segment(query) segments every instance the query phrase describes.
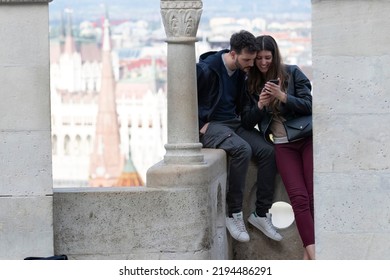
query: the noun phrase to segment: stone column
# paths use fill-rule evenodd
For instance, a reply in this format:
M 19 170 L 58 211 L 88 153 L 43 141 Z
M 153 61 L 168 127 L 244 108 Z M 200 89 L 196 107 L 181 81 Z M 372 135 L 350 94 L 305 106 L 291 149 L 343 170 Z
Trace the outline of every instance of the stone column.
M 159 250 L 164 257 L 183 259 L 228 259 L 231 251 L 228 245 L 225 223 L 225 204 L 227 169 L 225 152 L 218 149 L 203 149 L 199 139 L 197 104 L 196 64 L 195 49 L 196 33 L 201 15 L 202 1 L 191 1 L 161 0 L 161 12 L 167 35 L 168 51 L 168 142 L 165 146 L 167 152 L 163 160 L 148 169 L 146 186 L 153 191 L 162 191 L 171 198 L 160 207 L 156 204 L 149 213 L 164 213 L 163 217 L 159 219 L 153 234 L 164 236 L 169 232 L 170 238 L 175 241 L 163 245 Z
M 389 51 L 390 35 L 388 28 L 390 24 L 390 1 L 377 0 L 367 1 L 327 0 L 326 1 L 312 0 L 312 29 L 314 84 L 313 101 L 315 214 L 316 224 L 316 254 L 318 259 L 390 259 L 390 244 L 389 240 L 390 230 L 390 132 L 388 128 L 390 121 L 390 55 Z
M 170 164 L 187 164 L 202 163 L 204 159 L 201 153 L 202 144 L 199 141 L 199 135 L 197 105 L 197 90 L 195 65 L 196 61 L 195 54 L 195 47 L 196 35 L 202 11 L 202 1 L 186 0 L 161 0 L 161 13 L 167 37 L 168 49 L 168 142 L 165 146 L 166 154 L 164 158 L 164 162 Z
M 0 104 L 0 259 L 22 259 L 29 256 L 48 256 L 53 254 L 52 182 L 50 116 L 48 9 L 48 0 L 0 0 L 0 83 L 1 87 L 0 92 L 1 99 Z

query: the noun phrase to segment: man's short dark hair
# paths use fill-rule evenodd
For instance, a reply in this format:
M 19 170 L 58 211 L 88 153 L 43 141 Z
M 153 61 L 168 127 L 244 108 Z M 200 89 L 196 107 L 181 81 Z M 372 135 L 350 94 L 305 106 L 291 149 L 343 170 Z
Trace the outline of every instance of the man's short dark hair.
M 244 48 L 245 49 L 249 52 L 253 53 L 257 51 L 258 49 L 255 36 L 251 33 L 245 30 L 240 30 L 242 31 L 233 34 L 230 39 L 230 49 L 234 51 L 238 54 L 240 54 Z

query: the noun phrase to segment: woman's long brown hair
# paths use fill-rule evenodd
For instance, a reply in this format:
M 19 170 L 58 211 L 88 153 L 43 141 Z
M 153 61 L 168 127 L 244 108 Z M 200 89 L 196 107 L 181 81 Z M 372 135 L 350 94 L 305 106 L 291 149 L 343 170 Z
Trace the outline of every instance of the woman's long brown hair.
M 260 72 L 256 65 L 253 67 L 251 69 L 248 76 L 248 90 L 250 94 L 260 94 L 260 93 L 266 82 L 272 79 L 280 78 L 280 86 L 282 91 L 286 91 L 287 87 L 288 78 L 277 43 L 273 37 L 268 35 L 264 35 L 256 37 L 256 42 L 258 45 L 259 51 L 270 51 L 272 54 L 272 61 L 268 71 L 264 74 Z M 275 114 L 279 113 L 280 100 L 275 99 L 271 106 L 272 110 Z

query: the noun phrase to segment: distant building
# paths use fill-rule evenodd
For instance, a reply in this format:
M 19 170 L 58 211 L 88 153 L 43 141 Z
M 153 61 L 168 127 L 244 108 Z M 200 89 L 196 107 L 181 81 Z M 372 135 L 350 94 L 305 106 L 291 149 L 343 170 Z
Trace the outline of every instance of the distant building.
M 78 40 L 72 35 L 69 16 L 66 34 L 61 38 L 51 41 L 51 91 L 52 113 L 53 179 L 55 187 L 80 186 L 88 186 L 88 180 L 90 176 L 91 152 L 100 152 L 103 146 L 94 150 L 94 143 L 99 140 L 95 138 L 97 119 L 99 109 L 98 102 L 102 84 L 102 50 L 98 44 Z M 111 52 L 111 64 L 115 81 L 115 98 L 119 137 L 118 142 L 120 155 L 123 163 L 117 179 L 126 184 L 130 182 L 139 185 L 146 181 L 146 172 L 149 167 L 162 159 L 165 152 L 167 122 L 166 117 L 167 106 L 166 97 L 166 57 L 144 57 L 136 56 L 129 58 L 117 56 L 120 50 L 116 49 Z M 123 180 L 123 176 L 128 177 L 129 169 L 137 171 L 138 180 Z
M 90 156 L 89 169 L 89 186 L 100 187 L 113 187 L 118 185 L 119 177 L 122 172 L 124 164 L 124 157 L 120 149 L 120 140 L 118 119 L 115 90 L 116 84 L 112 65 L 109 21 L 106 17 L 104 21 L 104 40 L 102 50 L 102 62 L 101 89 L 98 98 L 98 107 L 97 118 L 95 128 L 95 134 L 93 140 L 93 150 Z
M 140 176 L 138 172 L 133 163 L 131 155 L 130 154 L 121 173 L 116 183 L 117 186 L 124 186 L 122 187 L 129 186 L 141 186 L 146 185 L 144 181 Z
M 93 41 L 76 41 L 73 35 L 73 31 L 70 10 L 67 13 L 68 18 L 66 26 L 60 36 L 57 40 L 51 40 L 50 56 L 51 86 L 58 90 L 72 92 L 97 92 L 100 90 L 101 74 L 101 59 L 102 57 L 101 50 L 97 44 Z

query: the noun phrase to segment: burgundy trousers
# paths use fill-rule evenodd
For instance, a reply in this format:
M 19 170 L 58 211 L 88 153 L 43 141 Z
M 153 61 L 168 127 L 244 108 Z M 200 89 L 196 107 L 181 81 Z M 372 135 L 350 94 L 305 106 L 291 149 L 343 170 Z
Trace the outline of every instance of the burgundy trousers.
M 275 144 L 275 154 L 278 171 L 282 179 L 291 202 L 298 231 L 302 240 L 304 247 L 315 243 L 314 226 L 314 209 L 313 186 L 313 145 L 312 136 L 304 139 L 289 143 L 281 144 Z

